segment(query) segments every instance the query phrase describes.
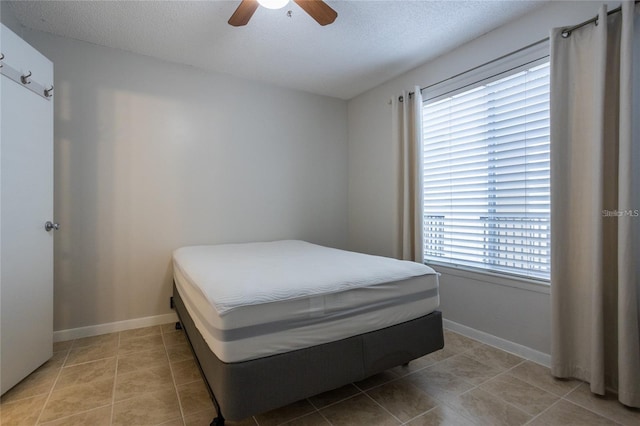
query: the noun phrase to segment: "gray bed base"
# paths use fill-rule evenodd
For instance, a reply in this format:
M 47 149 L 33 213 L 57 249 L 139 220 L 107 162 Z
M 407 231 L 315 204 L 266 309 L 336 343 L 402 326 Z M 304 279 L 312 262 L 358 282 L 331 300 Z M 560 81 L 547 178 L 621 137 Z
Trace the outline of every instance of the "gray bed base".
M 289 404 L 305 398 L 361 380 L 390 368 L 407 363 L 415 359 L 444 347 L 441 312 L 435 311 L 422 317 L 383 329 L 320 345 L 248 361 L 233 363 L 224 363 L 212 352 L 192 320 L 174 284 L 172 304 L 176 311 L 181 325 L 184 330 L 217 411 L 217 416 L 210 425 L 224 425 L 224 419 L 239 420 Z

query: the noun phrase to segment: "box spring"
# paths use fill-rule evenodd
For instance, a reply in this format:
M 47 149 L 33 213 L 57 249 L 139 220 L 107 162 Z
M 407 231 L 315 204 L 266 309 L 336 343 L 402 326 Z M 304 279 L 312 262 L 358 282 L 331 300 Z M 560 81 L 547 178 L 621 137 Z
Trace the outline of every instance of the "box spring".
M 438 350 L 444 346 L 441 312 L 435 311 L 422 317 L 375 331 L 324 344 L 243 362 L 225 363 L 219 360 L 209 347 L 193 322 L 174 284 L 173 301 L 176 310 L 218 411 L 227 419 L 238 420 L 289 404 L 299 400 L 355 382 Z

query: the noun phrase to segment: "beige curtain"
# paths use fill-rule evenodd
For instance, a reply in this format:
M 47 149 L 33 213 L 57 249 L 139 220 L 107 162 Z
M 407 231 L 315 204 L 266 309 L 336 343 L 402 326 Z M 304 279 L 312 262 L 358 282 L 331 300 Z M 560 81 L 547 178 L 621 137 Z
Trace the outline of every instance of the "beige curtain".
M 403 92 L 401 97 L 392 101 L 393 109 L 393 129 L 395 141 L 395 145 L 399 151 L 399 178 L 397 220 L 398 225 L 397 236 L 397 258 L 423 263 L 422 236 L 422 164 L 421 160 L 422 142 L 422 128 L 421 124 L 422 100 L 420 88 L 416 86 L 411 93 Z
M 640 81 L 638 7 L 631 2 L 623 2 L 621 13 L 608 14 L 604 6 L 600 11 L 597 24 L 587 24 L 563 38 L 561 29 L 553 30 L 551 37 L 551 187 L 552 263 L 551 286 L 552 312 L 552 373 L 558 377 L 574 377 L 590 383 L 591 391 L 603 395 L 606 389 L 617 391 L 619 401 L 628 406 L 640 407 L 640 350 L 639 283 L 640 189 L 638 175 L 640 167 L 638 88 Z

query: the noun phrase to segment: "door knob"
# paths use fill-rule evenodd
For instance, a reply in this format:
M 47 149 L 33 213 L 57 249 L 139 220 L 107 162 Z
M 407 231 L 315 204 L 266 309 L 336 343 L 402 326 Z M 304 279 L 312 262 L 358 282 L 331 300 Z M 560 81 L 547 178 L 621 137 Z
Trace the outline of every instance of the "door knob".
M 47 221 L 45 224 L 45 229 L 48 233 L 49 232 L 52 230 L 58 230 L 60 227 L 58 223 L 52 223 L 51 221 Z

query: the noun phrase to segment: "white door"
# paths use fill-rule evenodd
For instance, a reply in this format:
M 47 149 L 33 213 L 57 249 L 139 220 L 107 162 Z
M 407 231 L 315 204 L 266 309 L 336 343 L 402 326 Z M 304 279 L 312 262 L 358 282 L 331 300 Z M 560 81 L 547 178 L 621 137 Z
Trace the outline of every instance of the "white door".
M 53 333 L 53 232 L 45 231 L 45 222 L 53 219 L 53 101 L 35 93 L 19 81 L 14 81 L 8 76 L 11 69 L 24 75 L 32 74 L 28 79 L 34 87 L 41 85 L 48 88 L 53 82 L 53 64 L 7 28 L 2 26 L 0 45 L 3 66 L 0 82 L 0 250 L 0 365 L 1 393 L 4 393 L 51 357 Z

